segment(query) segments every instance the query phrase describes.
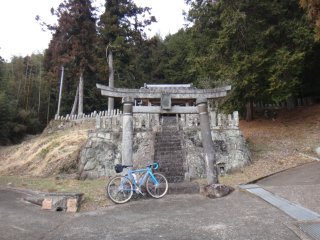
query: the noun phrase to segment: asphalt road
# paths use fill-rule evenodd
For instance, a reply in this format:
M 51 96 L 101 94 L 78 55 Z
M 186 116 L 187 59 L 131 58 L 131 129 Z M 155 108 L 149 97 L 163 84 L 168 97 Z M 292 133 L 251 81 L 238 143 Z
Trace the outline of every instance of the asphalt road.
M 121 205 L 116 205 L 96 211 L 84 212 L 73 214 L 61 212 L 44 211 L 38 206 L 22 201 L 29 192 L 4 188 L 0 190 L 0 240 L 21 239 L 25 240 L 50 239 L 86 239 L 123 240 L 128 239 L 132 240 L 139 239 L 203 239 L 222 240 L 227 239 L 250 240 L 293 240 L 300 239 L 291 229 L 295 221 L 281 211 L 258 198 L 246 192 L 237 190 L 224 198 L 216 199 L 209 199 L 199 195 L 168 195 L 161 199 L 145 199 L 131 202 Z M 262 180 L 256 183 L 273 193 L 320 213 L 320 162 L 315 162 L 277 174 Z
M 241 240 L 256 239 L 292 240 L 299 239 L 286 225 L 291 219 L 283 213 L 264 202 L 244 192 L 235 191 L 229 196 L 219 199 L 207 199 L 199 195 L 169 195 L 160 200 L 149 199 L 131 202 L 123 205 L 116 205 L 102 210 L 83 213 L 71 214 L 59 212 L 52 212 L 41 210 L 40 207 L 23 201 L 24 193 L 8 189 L 1 189 L 0 194 L 0 239 L 33 239 L 115 239 L 215 239 L 237 239 Z

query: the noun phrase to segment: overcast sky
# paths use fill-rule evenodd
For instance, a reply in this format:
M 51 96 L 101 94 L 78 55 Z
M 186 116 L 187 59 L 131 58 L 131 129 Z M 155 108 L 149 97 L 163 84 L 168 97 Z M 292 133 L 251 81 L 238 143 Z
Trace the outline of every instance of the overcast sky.
M 51 34 L 48 32 L 42 32 L 40 25 L 35 21 L 35 16 L 38 15 L 46 22 L 53 23 L 55 19 L 51 16 L 50 11 L 51 7 L 57 7 L 62 0 L 3 0 L 0 4 L 0 56 L 7 60 L 10 60 L 12 56 L 23 56 L 41 52 L 48 47 L 48 44 L 51 38 Z M 158 23 L 152 25 L 151 32 L 147 33 L 149 37 L 159 32 L 163 37 L 170 33 L 172 34 L 182 27 L 184 23 L 182 12 L 186 7 L 183 0 L 134 0 L 138 6 L 147 6 L 152 7 L 152 13 L 156 18 Z M 94 0 L 96 1 L 95 5 L 100 5 L 105 2 L 102 0 Z

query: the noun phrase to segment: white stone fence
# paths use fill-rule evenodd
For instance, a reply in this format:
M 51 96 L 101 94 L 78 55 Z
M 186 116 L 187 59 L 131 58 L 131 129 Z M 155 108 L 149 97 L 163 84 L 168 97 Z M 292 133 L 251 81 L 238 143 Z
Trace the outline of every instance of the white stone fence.
M 97 116 L 102 117 L 106 117 L 122 115 L 122 111 L 118 110 L 120 109 L 116 109 L 110 112 L 106 111 L 98 111 L 100 112 L 95 111 L 89 114 L 85 114 L 73 115 L 68 114 L 65 116 L 61 116 L 55 115 L 55 120 L 67 120 L 71 121 L 82 120 L 88 120 L 95 119 Z
M 209 112 L 210 125 L 211 129 L 239 129 L 239 115 L 237 111 L 233 112 L 233 114 L 227 114 L 217 113 L 213 111 Z M 181 114 L 180 119 L 180 125 L 183 129 L 187 128 L 191 128 L 199 126 L 199 118 L 198 114 Z
M 160 125 L 160 119 L 159 114 L 135 114 L 134 113 L 133 118 L 134 129 L 149 129 Z M 100 115 L 96 116 L 96 126 L 95 124 L 96 129 L 104 129 L 111 130 L 118 129 L 122 128 L 122 115 L 106 116 L 98 116 Z
M 95 121 L 95 129 L 120 130 L 122 127 L 122 112 L 118 109 L 111 112 L 105 111 L 96 112 L 96 110 L 90 114 L 75 115 L 57 116 L 56 115 L 55 120 L 70 121 L 76 121 L 81 120 L 81 122 L 86 121 Z M 210 125 L 211 129 L 239 129 L 239 115 L 237 111 L 233 112 L 233 114 L 227 114 L 217 113 L 213 111 L 209 112 L 210 121 Z M 162 125 L 161 124 L 160 114 L 133 114 L 133 119 L 134 129 L 148 129 Z M 191 128 L 199 126 L 199 118 L 198 114 L 177 114 L 176 116 L 180 126 L 183 129 L 187 128 Z

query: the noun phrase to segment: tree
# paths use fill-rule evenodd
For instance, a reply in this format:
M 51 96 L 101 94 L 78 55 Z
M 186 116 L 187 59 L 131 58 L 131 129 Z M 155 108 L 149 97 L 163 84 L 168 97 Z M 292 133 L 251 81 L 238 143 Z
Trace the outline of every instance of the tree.
M 83 92 L 84 76 L 87 71 L 92 71 L 94 68 L 94 59 L 97 46 L 96 43 L 96 20 L 93 14 L 94 9 L 91 5 L 90 0 L 65 0 L 54 13 L 54 14 L 58 16 L 58 25 L 51 28 L 54 32 L 53 37 L 46 52 L 45 59 L 46 65 L 45 63 L 46 70 L 51 72 L 55 78 L 54 87 L 57 88 L 57 81 L 60 68 L 63 64 L 66 68 L 66 93 L 75 93 L 76 91 L 77 85 L 79 85 L 79 104 L 78 113 L 82 115 L 83 109 Z M 65 96 L 68 108 L 71 108 L 73 100 L 72 94 Z M 79 79 L 79 84 L 76 83 L 75 79 Z
M 228 0 L 204 1 L 188 1 L 191 7 L 188 17 L 194 24 L 191 30 L 195 39 L 195 46 L 199 53 L 194 59 L 194 66 L 201 66 L 195 70 L 212 80 L 214 86 L 221 79 L 232 84 L 233 90 L 225 106 L 240 109 L 247 106 L 247 120 L 252 119 L 252 101 L 271 101 L 278 102 L 287 100 L 292 97 L 296 96 L 301 86 L 301 81 L 305 57 L 312 47 L 313 43 L 312 37 L 312 30 L 308 25 L 304 14 L 295 0 L 275 1 L 269 1 L 265 0 L 256 2 L 250 1 Z
M 307 12 L 309 17 L 314 21 L 316 33 L 316 37 L 319 41 L 320 37 L 320 2 L 317 0 L 300 0 L 300 4 Z
M 105 4 L 105 12 L 100 17 L 98 24 L 98 29 L 100 41 L 100 48 L 99 56 L 100 60 L 99 69 L 101 77 L 107 76 L 108 69 L 106 66 L 105 48 L 108 47 L 108 51 L 113 54 L 114 63 L 115 79 L 118 86 L 135 87 L 141 87 L 141 76 L 143 75 L 140 62 L 140 53 L 143 53 L 146 35 L 143 32 L 144 28 L 154 22 L 156 22 L 154 16 L 148 17 L 145 15 L 149 15 L 150 8 L 146 7 L 139 7 L 131 0 L 107 0 Z

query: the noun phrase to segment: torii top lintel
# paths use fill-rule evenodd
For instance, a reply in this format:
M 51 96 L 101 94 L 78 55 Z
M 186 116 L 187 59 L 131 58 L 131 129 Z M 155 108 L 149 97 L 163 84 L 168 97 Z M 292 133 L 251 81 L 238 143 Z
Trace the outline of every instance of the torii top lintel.
M 161 98 L 163 94 L 170 94 L 172 99 L 194 99 L 201 98 L 212 99 L 226 96 L 227 92 L 231 90 L 231 86 L 230 85 L 222 87 L 210 89 L 201 89 L 191 88 L 193 89 L 188 88 L 182 89 L 184 88 L 163 88 L 165 89 L 158 88 L 154 88 L 150 89 L 146 88 L 137 89 L 115 88 L 111 88 L 107 86 L 99 84 L 96 84 L 97 88 L 101 90 L 101 94 L 104 96 L 112 97 L 116 98 L 131 97 L 135 99 L 152 99 Z

